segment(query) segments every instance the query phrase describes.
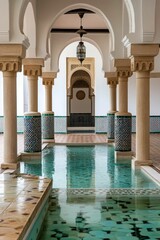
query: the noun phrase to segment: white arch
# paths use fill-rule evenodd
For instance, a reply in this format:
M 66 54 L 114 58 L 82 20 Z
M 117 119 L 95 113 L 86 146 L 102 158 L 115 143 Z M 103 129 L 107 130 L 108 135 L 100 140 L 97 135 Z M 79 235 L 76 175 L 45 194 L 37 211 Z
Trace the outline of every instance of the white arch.
M 30 46 L 27 51 L 27 56 L 25 57 L 36 57 L 36 25 L 34 11 L 33 6 L 31 2 L 29 2 L 25 10 L 24 17 L 23 26 L 23 30 L 24 34 L 28 37 L 30 44 Z
M 111 44 L 110 49 L 111 47 L 110 51 L 114 51 L 115 45 L 115 38 L 113 29 L 111 24 L 109 20 L 102 11 L 91 5 L 82 3 L 78 3 L 78 4 L 71 5 L 63 9 L 53 18 L 52 22 L 49 27 L 48 29 L 48 33 L 46 37 L 46 46 L 47 52 L 49 55 L 48 42 L 50 31 L 54 23 L 57 19 L 58 18 L 66 12 L 72 10 L 80 8 L 85 8 L 90 10 L 96 13 L 103 18 L 106 23 L 107 26 L 109 26 L 109 29 L 111 37 Z
M 79 37 L 75 37 L 70 39 L 69 40 L 64 42 L 63 46 L 61 45 L 59 50 L 57 49 L 56 48 L 57 52 L 53 57 L 52 55 L 51 66 L 52 71 L 57 72 L 59 71 L 59 60 L 60 56 L 63 51 L 68 45 L 72 43 L 77 42 L 79 41 Z M 97 48 L 100 54 L 102 59 L 102 63 L 104 64 L 104 60 L 103 62 L 104 56 L 102 55 L 104 55 L 100 47 L 96 42 L 96 41 L 93 40 L 89 38 L 85 37 L 83 37 L 83 41 L 86 42 L 90 43 L 91 44 Z M 103 68 L 105 66 L 102 66 L 102 70 Z
M 128 14 L 129 24 L 129 33 L 135 33 L 135 15 L 133 6 L 132 1 L 133 0 L 124 0 L 124 4 L 125 3 Z
M 19 15 L 19 26 L 20 32 L 24 35 L 27 40 L 29 39 L 28 36 L 27 37 L 24 33 L 24 24 L 25 14 L 28 7 L 30 4 L 30 9 L 32 9 L 32 16 L 34 20 L 35 24 L 36 27 L 36 17 L 35 19 L 36 14 L 35 16 L 36 10 L 35 1 L 33 0 L 23 0 L 20 10 Z M 29 46 L 30 45 L 26 46 L 29 47 Z M 29 45 L 29 42 L 28 43 Z

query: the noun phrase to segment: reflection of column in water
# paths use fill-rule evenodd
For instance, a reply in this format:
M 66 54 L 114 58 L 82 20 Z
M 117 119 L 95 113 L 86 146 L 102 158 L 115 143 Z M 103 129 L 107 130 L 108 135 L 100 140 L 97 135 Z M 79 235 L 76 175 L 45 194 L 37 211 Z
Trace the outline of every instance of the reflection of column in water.
M 144 179 L 142 174 L 144 174 L 140 171 L 142 170 L 137 168 L 133 169 L 132 170 L 132 184 L 134 188 L 144 188 L 144 181 L 147 180 L 147 179 L 148 178 Z M 145 186 L 147 183 L 148 182 L 145 182 Z M 149 189 L 149 186 L 148 187 Z
M 24 173 L 29 174 L 37 175 L 38 176 L 42 176 L 42 169 L 41 160 L 41 156 L 37 156 L 36 159 L 34 156 L 32 159 L 28 160 L 24 160 Z
M 114 181 L 116 189 L 117 188 L 128 188 L 132 187 L 132 175 L 131 164 L 129 163 L 117 163 L 119 164 L 115 164 L 115 169 L 114 173 L 115 177 Z
M 114 156 L 114 148 L 113 146 L 108 144 L 107 151 L 107 169 L 108 177 L 110 184 L 109 188 L 110 187 L 114 187 L 115 171 Z
M 67 160 L 66 159 L 66 148 L 68 148 L 64 145 L 55 145 L 54 148 L 54 169 L 53 180 L 53 184 L 54 188 L 66 188 L 66 174 L 67 176 L 66 169 L 67 169 L 66 164 Z
M 47 147 L 49 148 L 45 148 L 42 152 L 42 176 L 49 178 L 53 179 L 52 178 L 54 173 L 54 147 Z
M 95 186 L 95 175 L 94 177 L 95 169 L 95 147 L 93 146 L 70 146 L 68 147 L 67 148 L 67 187 L 70 188 L 94 188 Z
M 96 145 L 95 148 L 95 188 L 106 188 L 110 185 L 110 181 L 107 169 L 107 164 L 108 166 L 107 159 L 107 148 L 109 147 L 102 145 Z

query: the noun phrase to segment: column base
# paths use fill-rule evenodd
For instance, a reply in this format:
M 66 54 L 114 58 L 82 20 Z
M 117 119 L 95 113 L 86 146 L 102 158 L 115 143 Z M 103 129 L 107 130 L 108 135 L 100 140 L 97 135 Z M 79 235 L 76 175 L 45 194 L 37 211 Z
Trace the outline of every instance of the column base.
M 134 157 L 133 156 L 132 160 L 131 164 L 132 162 L 132 167 L 133 169 L 137 168 L 141 168 L 141 166 L 152 166 L 153 164 L 154 163 L 150 160 L 147 160 L 141 161 L 137 159 Z
M 54 112 L 50 111 L 46 111 L 48 112 L 43 112 L 42 115 L 42 138 L 43 140 L 47 140 L 48 143 L 48 140 L 54 140 Z
M 5 170 L 6 169 L 11 169 L 15 170 L 19 168 L 20 168 L 20 163 L 18 162 L 16 163 L 1 163 L 1 169 Z
M 42 145 L 41 128 L 41 114 L 37 112 L 31 112 L 29 113 L 25 113 L 24 116 L 24 152 L 34 153 L 35 152 L 41 152 Z
M 115 151 L 126 152 L 130 152 L 131 150 L 131 130 L 132 126 L 131 121 L 131 114 L 127 112 L 128 113 L 121 113 L 119 112 L 115 114 Z
M 130 163 L 131 159 L 132 161 L 133 152 L 131 151 L 115 151 L 115 163 Z
M 114 139 L 108 139 L 107 137 L 107 143 L 114 143 Z
M 55 140 L 53 139 L 44 139 L 43 138 L 42 143 L 55 143 Z
M 107 133 L 108 139 L 114 139 L 115 131 L 115 113 L 117 112 L 111 112 L 111 111 L 107 113 Z
M 22 161 L 25 160 L 40 159 L 42 154 L 42 152 L 32 152 L 34 153 L 30 152 L 21 152 L 21 159 Z

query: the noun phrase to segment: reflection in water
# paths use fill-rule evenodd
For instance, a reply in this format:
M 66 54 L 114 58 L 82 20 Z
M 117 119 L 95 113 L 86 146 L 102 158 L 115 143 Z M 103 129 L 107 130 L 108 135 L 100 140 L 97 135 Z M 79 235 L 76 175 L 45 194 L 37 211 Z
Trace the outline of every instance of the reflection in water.
M 159 239 L 160 208 L 159 201 L 160 201 L 160 197 L 155 195 L 155 190 L 151 191 L 149 197 L 144 190 L 142 195 L 130 194 L 126 195 L 126 190 L 121 191 L 121 194 L 115 195 L 113 189 L 112 195 L 108 194 L 108 193 L 102 197 L 102 190 L 95 191 L 92 196 L 94 200 L 88 201 L 88 193 L 84 190 L 83 195 L 81 190 L 76 190 L 72 189 L 68 190 L 61 190 L 53 190 L 51 196 L 51 202 L 47 216 L 44 222 L 44 228 L 40 235 L 40 240 L 61 239 L 84 239 L 88 240 L 95 239 L 93 240 L 104 239 Z M 66 195 L 68 195 L 72 194 L 72 202 L 68 203 L 66 200 Z M 91 190 L 86 190 L 90 193 L 91 193 Z M 74 200 L 73 193 L 74 192 L 75 199 Z
M 28 174 L 36 175 L 41 176 L 42 174 L 42 168 L 41 159 L 33 159 L 31 160 L 27 160 L 23 163 L 23 167 L 21 164 L 21 172 L 24 172 Z
M 114 163 L 114 147 L 109 145 L 81 146 L 54 145 L 54 146 L 44 149 L 42 153 L 42 160 L 32 159 L 29 161 L 22 163 L 21 172 L 30 174 L 41 175 L 53 179 L 53 188 L 97 188 L 95 189 L 104 188 L 156 188 L 157 186 L 153 181 L 139 170 L 135 170 L 131 169 L 131 165 L 130 161 L 127 163 Z
M 50 148 L 45 148 L 42 152 L 42 164 L 43 172 L 42 172 L 44 177 L 48 176 L 47 177 L 52 179 L 53 177 L 54 171 L 55 173 L 54 164 L 54 151 L 53 147 L 48 147 Z
M 83 146 L 85 147 L 69 146 L 71 147 L 67 147 L 67 188 L 94 188 L 95 186 L 94 180 L 95 172 L 95 159 L 94 161 L 95 153 L 95 147 L 93 146 L 88 147 L 90 148 Z

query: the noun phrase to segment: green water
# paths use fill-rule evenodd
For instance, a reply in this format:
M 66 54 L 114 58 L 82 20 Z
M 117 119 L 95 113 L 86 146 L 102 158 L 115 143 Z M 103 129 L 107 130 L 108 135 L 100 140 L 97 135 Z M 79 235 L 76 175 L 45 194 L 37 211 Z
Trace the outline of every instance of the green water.
M 46 177 L 53 179 L 53 188 L 93 188 L 97 189 L 102 188 L 156 188 L 157 186 L 154 182 L 139 170 L 132 171 L 129 159 L 127 163 L 114 164 L 114 147 L 105 145 L 85 146 L 75 146 L 55 145 L 55 146 L 44 149 L 42 153 L 42 158 L 28 161 L 21 163 L 21 172 L 33 174 Z

